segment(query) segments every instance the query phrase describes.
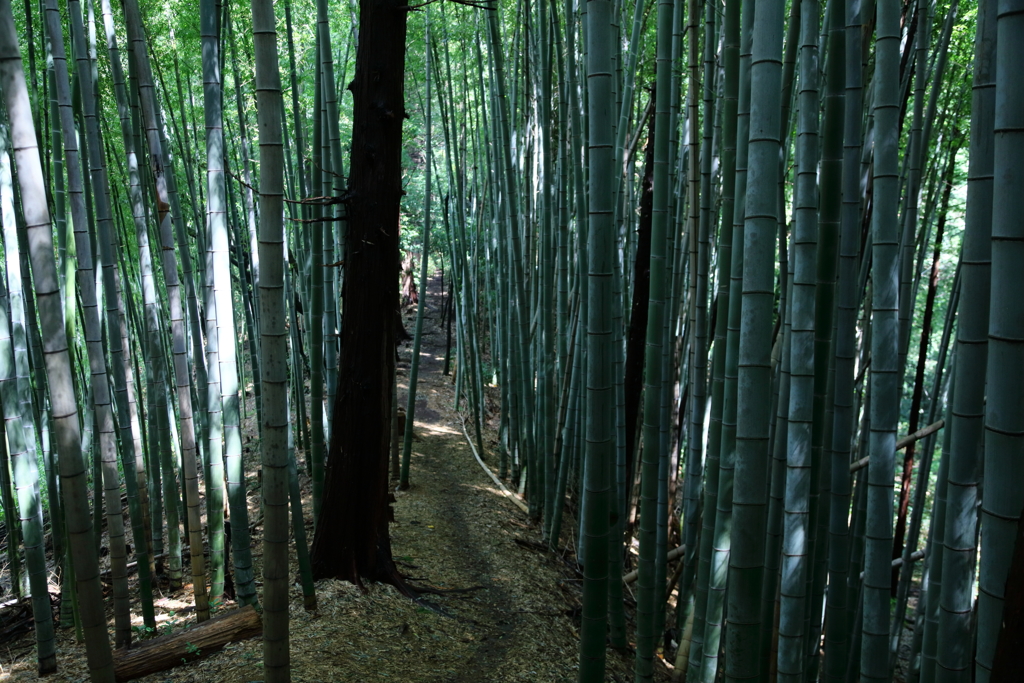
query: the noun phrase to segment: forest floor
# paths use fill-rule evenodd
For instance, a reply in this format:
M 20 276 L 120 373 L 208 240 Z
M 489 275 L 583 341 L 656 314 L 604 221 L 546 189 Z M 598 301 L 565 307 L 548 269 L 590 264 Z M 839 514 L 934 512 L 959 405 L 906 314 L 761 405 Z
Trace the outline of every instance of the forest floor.
M 392 549 L 399 567 L 414 585 L 462 591 L 424 597 L 425 602 L 415 602 L 388 585 L 370 584 L 365 590 L 338 580 L 317 581 L 317 611 L 304 611 L 296 561 L 292 556 L 291 647 L 293 682 L 364 681 L 567 681 L 576 680 L 581 583 L 568 534 L 562 537 L 567 550 L 561 555 L 543 550 L 539 529 L 497 487 L 477 463 L 462 430 L 462 417 L 455 411 L 453 378 L 443 375 L 446 335 L 441 326 L 441 278 L 433 277 L 428 293 L 415 416 L 409 490 L 396 492 L 395 521 L 391 528 Z M 262 641 L 258 638 L 230 644 L 218 653 L 139 680 L 154 683 L 254 683 L 262 680 Z M 36 680 L 34 636 L 29 632 L 0 646 L 0 680 Z M 165 589 L 157 600 L 158 632 L 172 632 L 194 623 L 190 585 L 172 594 Z M 57 637 L 59 670 L 49 681 L 88 681 L 84 647 L 76 643 L 73 631 L 60 629 Z M 258 457 L 252 396 L 249 390 L 246 452 L 251 520 L 259 520 Z M 608 650 L 607 681 L 632 679 L 633 655 Z M 484 460 L 497 472 L 497 406 L 492 401 L 486 427 Z M 411 340 L 399 348 L 399 406 L 406 406 Z M 252 533 L 257 584 L 261 586 L 261 524 Z M 405 310 L 405 329 L 414 331 L 415 307 Z M 668 680 L 667 666 L 658 661 L 657 680 Z M 304 505 L 309 505 L 309 481 L 303 479 Z M 564 528 L 572 530 L 574 520 L 567 516 Z M 133 623 L 142 624 L 136 611 Z

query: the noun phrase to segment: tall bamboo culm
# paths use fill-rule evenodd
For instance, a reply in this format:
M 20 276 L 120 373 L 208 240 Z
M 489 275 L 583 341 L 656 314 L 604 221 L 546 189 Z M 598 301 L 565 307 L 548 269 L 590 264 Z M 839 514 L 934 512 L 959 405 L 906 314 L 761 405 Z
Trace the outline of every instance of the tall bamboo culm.
M 87 646 L 88 665 L 92 682 L 113 681 L 113 665 L 100 588 L 98 559 L 94 550 L 92 519 L 89 513 L 80 431 L 66 335 L 64 329 L 49 213 L 45 196 L 45 188 L 28 93 L 9 0 L 0 0 L 0 84 L 11 125 L 11 136 L 26 222 L 34 287 L 40 318 L 40 329 L 44 342 L 47 383 L 49 389 L 58 451 L 61 455 L 59 461 L 71 554 L 75 569 L 77 595 Z

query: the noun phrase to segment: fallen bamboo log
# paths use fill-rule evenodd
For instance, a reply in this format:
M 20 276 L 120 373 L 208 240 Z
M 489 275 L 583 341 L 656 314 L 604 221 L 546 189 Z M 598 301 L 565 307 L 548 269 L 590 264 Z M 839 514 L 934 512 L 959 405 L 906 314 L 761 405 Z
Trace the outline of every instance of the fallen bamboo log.
M 148 641 L 132 649 L 118 650 L 114 652 L 115 680 L 119 682 L 128 681 L 171 668 L 204 657 L 221 649 L 225 644 L 247 639 L 262 634 L 262 621 L 260 615 L 252 605 L 238 609 L 234 609 L 195 626 Z

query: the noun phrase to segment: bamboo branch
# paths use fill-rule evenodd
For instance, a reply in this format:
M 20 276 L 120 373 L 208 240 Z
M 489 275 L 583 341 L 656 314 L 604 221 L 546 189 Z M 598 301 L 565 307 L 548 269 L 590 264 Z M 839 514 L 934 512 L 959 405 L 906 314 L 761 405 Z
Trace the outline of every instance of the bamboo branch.
M 910 561 L 913 563 L 923 559 L 926 553 L 926 549 L 921 549 L 914 552 L 910 555 Z M 904 560 L 902 556 L 893 560 L 891 564 L 892 568 L 897 568 L 903 565 Z M 860 571 L 860 579 L 863 580 L 864 576 L 864 572 Z
M 654 98 L 652 97 L 644 111 L 623 153 L 623 164 L 622 171 L 623 175 L 628 174 L 628 168 L 634 154 L 643 129 L 649 117 L 653 114 L 655 106 Z
M 909 445 L 943 428 L 944 424 L 944 420 L 940 420 L 902 438 L 897 441 L 895 450 L 898 451 L 904 449 Z M 857 460 L 850 464 L 850 472 L 852 473 L 864 468 L 868 465 L 870 456 L 866 456 Z
M 685 553 L 685 545 L 669 550 L 666 556 L 666 562 L 670 562 L 676 559 Z M 626 584 L 630 584 L 636 581 L 638 577 L 638 570 L 633 570 L 622 577 L 623 582 Z

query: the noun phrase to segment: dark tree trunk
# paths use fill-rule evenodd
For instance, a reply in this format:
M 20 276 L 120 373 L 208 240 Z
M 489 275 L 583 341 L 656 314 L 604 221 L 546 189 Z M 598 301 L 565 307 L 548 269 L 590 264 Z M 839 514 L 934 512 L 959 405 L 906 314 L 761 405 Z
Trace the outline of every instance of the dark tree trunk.
M 1018 522 L 1018 531 L 1010 568 L 1005 588 L 1002 624 L 998 637 L 990 680 L 996 683 L 1024 680 L 1024 658 L 1020 654 L 1024 645 L 1024 582 L 1018 579 L 1024 570 L 1024 513 Z
M 640 212 L 637 230 L 637 244 L 635 256 L 633 293 L 627 338 L 624 383 L 626 440 L 626 472 L 632 473 L 639 409 L 643 385 L 650 276 L 651 233 L 653 197 L 653 150 L 655 116 L 650 116 L 648 124 L 648 139 L 645 154 L 643 183 L 639 206 Z
M 937 223 L 932 262 L 925 309 L 923 315 L 921 336 L 909 417 L 908 434 L 913 434 L 918 430 L 923 396 L 925 373 L 930 335 L 932 326 L 939 271 L 939 263 L 947 210 L 953 183 L 954 162 L 958 148 L 954 147 L 950 155 L 950 159 L 945 175 L 945 185 L 941 202 L 940 214 Z M 902 556 L 907 524 L 916 442 L 911 442 L 905 450 L 903 463 L 897 521 L 895 526 L 892 556 L 894 560 Z M 893 567 L 891 575 L 891 594 L 895 598 L 900 574 L 900 567 Z
M 453 297 L 454 291 L 454 287 L 452 283 L 449 286 L 449 293 L 444 305 L 443 309 L 445 317 L 446 337 L 445 364 L 444 362 L 443 374 L 448 377 L 450 373 L 452 342 L 452 332 L 454 313 L 454 301 Z
M 401 148 L 404 107 L 404 67 L 407 13 L 405 0 L 361 0 L 355 79 L 347 86 L 353 95 L 353 129 L 349 182 L 346 196 L 347 230 L 338 388 L 326 468 L 323 504 L 312 548 L 313 573 L 316 578 L 335 577 L 361 585 L 361 579 L 387 582 L 404 587 L 392 560 L 388 525 L 391 518 L 388 484 L 388 460 L 393 379 L 395 370 L 395 311 L 399 294 L 399 206 L 401 194 Z

